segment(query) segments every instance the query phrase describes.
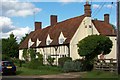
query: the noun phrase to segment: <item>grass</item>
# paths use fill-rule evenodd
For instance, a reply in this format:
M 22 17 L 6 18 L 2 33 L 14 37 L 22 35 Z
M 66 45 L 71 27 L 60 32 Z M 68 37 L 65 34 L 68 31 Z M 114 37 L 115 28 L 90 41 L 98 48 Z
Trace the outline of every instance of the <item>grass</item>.
M 118 78 L 119 77 L 120 79 L 120 75 L 118 76 L 115 72 L 111 72 L 107 71 L 109 72 L 105 71 L 101 71 L 93 70 L 94 71 L 87 72 L 81 76 L 83 77 L 81 78 Z
M 57 74 L 61 73 L 60 69 L 56 67 L 51 67 L 47 66 L 49 67 L 43 66 L 42 65 L 41 69 L 31 69 L 23 67 L 17 67 L 17 71 L 16 74 L 19 75 L 44 75 Z M 43 68 L 44 67 L 46 68 Z

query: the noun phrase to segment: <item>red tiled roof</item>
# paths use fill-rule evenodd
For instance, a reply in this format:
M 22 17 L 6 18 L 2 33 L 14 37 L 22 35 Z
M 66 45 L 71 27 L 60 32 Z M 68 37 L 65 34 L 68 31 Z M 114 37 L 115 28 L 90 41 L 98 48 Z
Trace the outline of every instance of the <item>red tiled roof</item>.
M 82 21 L 85 17 L 84 15 L 80 16 L 68 19 L 64 21 L 60 22 L 57 23 L 57 24 L 53 26 L 49 26 L 45 28 L 36 30 L 36 31 L 31 32 L 27 38 L 23 41 L 19 48 L 21 49 L 23 48 L 27 48 L 28 46 L 28 40 L 31 39 L 32 39 L 33 42 L 35 42 L 32 47 L 36 47 L 36 44 L 37 38 L 41 41 L 40 45 L 38 47 L 48 46 L 46 44 L 46 39 L 49 33 L 51 39 L 53 40 L 51 44 L 49 46 L 59 45 L 58 41 L 61 31 L 66 39 L 64 43 L 62 44 L 69 44 L 70 42 L 70 41 L 78 28 Z M 96 20 L 92 20 L 93 23 L 100 34 L 105 35 L 116 35 L 113 33 L 113 29 L 114 30 L 110 24 L 106 23 L 103 21 Z
M 42 46 L 47 46 L 46 43 L 46 39 L 49 33 L 51 39 L 53 40 L 51 44 L 50 43 L 51 47 L 53 45 L 59 45 L 58 40 L 58 38 L 61 32 L 63 33 L 64 37 L 66 37 L 67 38 L 63 44 L 68 44 L 72 38 L 78 28 L 82 21 L 85 17 L 83 14 L 82 16 L 80 16 L 68 19 L 64 21 L 60 22 L 53 26 L 49 26 L 43 29 L 41 29 L 31 32 L 27 38 L 23 41 L 19 48 L 21 49 L 22 48 L 27 48 L 28 47 L 27 43 L 28 45 L 28 40 L 31 38 L 32 41 L 35 42 L 36 42 L 37 38 L 42 42 L 40 44 L 39 47 Z M 36 45 L 36 43 L 34 43 L 32 47 L 35 47 Z
M 98 31 L 101 35 L 107 35 L 105 36 L 110 35 L 115 35 L 114 29 L 113 29 L 112 25 L 107 23 L 103 21 L 97 20 L 92 20 L 93 23 Z

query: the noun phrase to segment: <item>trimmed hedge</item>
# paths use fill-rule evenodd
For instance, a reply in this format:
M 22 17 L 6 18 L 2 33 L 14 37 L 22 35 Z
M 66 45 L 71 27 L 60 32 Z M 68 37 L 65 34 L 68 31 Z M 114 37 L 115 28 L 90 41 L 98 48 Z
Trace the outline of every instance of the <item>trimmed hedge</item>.
M 66 61 L 63 67 L 63 71 L 66 72 L 77 72 L 82 71 L 82 66 L 81 62 L 77 61 Z
M 63 67 L 65 62 L 68 61 L 72 61 L 72 58 L 70 57 L 62 57 L 58 59 L 58 65 L 61 67 Z

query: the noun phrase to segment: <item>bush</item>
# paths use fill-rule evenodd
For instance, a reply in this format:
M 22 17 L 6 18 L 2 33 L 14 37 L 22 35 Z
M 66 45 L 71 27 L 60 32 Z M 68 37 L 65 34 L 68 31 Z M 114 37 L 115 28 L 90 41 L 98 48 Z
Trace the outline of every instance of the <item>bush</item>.
M 63 67 L 63 71 L 66 72 L 78 72 L 82 70 L 82 66 L 81 62 L 77 61 L 66 61 Z
M 35 54 L 39 57 L 38 58 L 34 58 L 29 62 L 26 63 L 25 67 L 33 69 L 39 69 L 39 67 L 43 65 L 43 55 L 39 53 L 37 53 Z
M 48 56 L 47 60 L 49 64 L 49 65 L 53 66 L 53 65 L 55 58 L 53 58 L 50 56 Z
M 38 60 L 39 64 L 42 65 L 43 65 L 43 55 L 37 52 L 36 55 L 37 53 L 38 58 L 34 60 Z
M 74 71 L 79 72 L 77 71 L 82 71 L 82 64 L 80 59 L 80 61 L 76 61 L 75 59 L 74 64 Z
M 39 69 L 40 66 L 42 66 L 41 62 L 40 62 L 36 59 L 37 60 L 33 60 L 29 62 L 27 62 L 27 65 L 25 67 L 32 69 Z
M 63 58 L 59 58 L 58 60 L 58 64 L 60 67 L 64 67 L 63 66 L 66 61 L 72 61 L 72 58 L 70 57 L 61 57 Z
M 74 70 L 74 62 L 72 61 L 67 61 L 64 63 L 63 70 L 65 72 L 73 72 Z
M 93 63 L 91 63 L 88 61 L 84 60 L 83 62 L 82 60 L 82 71 L 91 71 L 93 68 Z

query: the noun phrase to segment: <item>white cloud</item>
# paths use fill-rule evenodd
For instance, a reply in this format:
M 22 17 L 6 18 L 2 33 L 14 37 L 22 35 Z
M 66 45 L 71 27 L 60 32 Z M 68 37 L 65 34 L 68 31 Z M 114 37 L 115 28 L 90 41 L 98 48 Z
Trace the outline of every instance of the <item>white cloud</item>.
M 105 7 L 109 8 L 113 8 L 113 5 L 111 4 L 107 4 L 109 5 L 105 5 Z
M 1 19 L 0 23 L 0 27 L 2 31 L 3 33 L 4 31 L 4 33 L 9 31 L 15 29 L 15 26 L 12 25 L 13 23 L 10 18 L 6 17 L 0 16 L 0 21 Z
M 10 18 L 1 16 L 0 19 L 1 20 L 0 25 L 0 30 L 1 28 L 0 36 L 1 34 L 0 38 L 8 38 L 11 33 L 13 33 L 17 38 L 18 43 L 22 37 L 26 35 L 25 34 L 30 32 L 31 30 L 31 28 L 27 27 L 18 27 L 14 26 L 12 20 Z
M 29 2 L 30 3 L 26 2 L 20 2 L 16 0 L 6 0 L 2 2 L 2 7 L 1 5 L 2 11 L 2 15 L 5 16 L 12 17 L 16 16 L 20 16 L 25 17 L 26 16 L 33 15 L 35 11 L 36 14 L 37 13 L 41 11 L 43 9 L 35 7 L 35 5 Z
M 100 5 L 97 4 L 93 4 L 92 7 L 95 8 L 93 9 L 100 8 Z

